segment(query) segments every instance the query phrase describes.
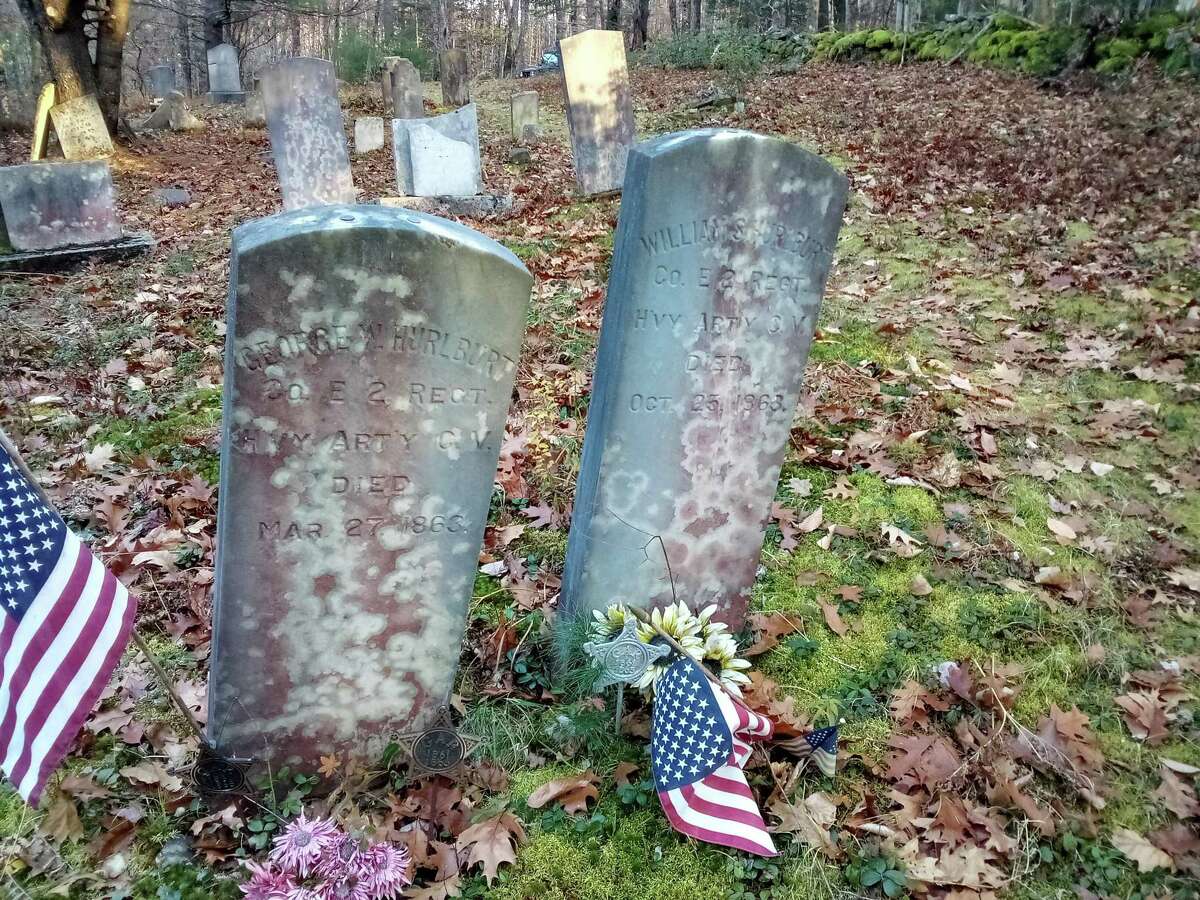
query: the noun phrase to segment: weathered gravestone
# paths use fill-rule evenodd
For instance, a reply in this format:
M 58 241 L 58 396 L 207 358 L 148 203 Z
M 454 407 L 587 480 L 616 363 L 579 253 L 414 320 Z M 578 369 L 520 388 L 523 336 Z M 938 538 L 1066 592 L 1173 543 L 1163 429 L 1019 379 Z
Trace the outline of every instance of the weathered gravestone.
M 424 116 L 423 97 L 420 74 L 412 62 L 404 58 L 393 58 L 394 62 L 384 73 L 385 80 L 390 84 L 389 96 L 384 108 L 391 111 L 393 116 L 399 118 L 420 118 Z
M 461 49 L 446 49 L 439 53 L 440 79 L 444 105 L 460 107 L 470 102 L 470 85 L 466 53 Z
M 355 119 L 354 144 L 356 154 L 361 155 L 381 149 L 384 144 L 385 129 L 383 117 L 360 117 Z
M 220 44 L 207 50 L 209 95 L 210 101 L 216 103 L 242 103 L 245 99 L 240 76 L 240 65 L 236 48 L 229 44 Z
M 286 210 L 322 204 L 354 202 L 354 190 L 341 109 L 338 101 L 337 84 L 332 63 L 321 59 L 297 57 L 282 60 L 266 71 L 261 80 L 261 89 L 273 154 Z
M 185 96 L 180 91 L 170 90 L 155 111 L 139 126 L 145 130 L 159 130 L 170 129 L 176 131 L 191 131 L 204 129 L 204 123 L 189 111 Z
M 55 104 L 56 98 L 56 85 L 52 82 L 48 82 L 43 87 L 38 97 L 32 136 L 30 159 L 34 162 L 46 158 L 51 125 L 50 113 Z
M 439 196 L 468 197 L 480 192 L 480 182 L 478 162 L 471 144 L 447 137 L 426 125 L 417 125 L 409 133 L 409 154 L 413 175 L 413 195 L 419 197 L 434 197 Z
M 176 89 L 174 68 L 170 66 L 156 66 L 149 69 L 146 74 L 145 80 L 148 96 L 156 98 L 166 98 L 168 94 Z
M 65 159 L 73 161 L 95 159 L 111 155 L 114 149 L 106 124 L 97 101 L 94 95 L 85 95 L 51 107 L 50 114 L 57 137 Z
M 393 150 L 398 189 L 401 194 L 413 196 L 467 195 L 455 192 L 464 189 L 464 180 L 469 176 L 474 186 L 468 193 L 479 193 L 482 189 L 482 181 L 477 107 L 472 103 L 450 113 L 422 119 L 393 119 Z M 427 136 L 423 138 L 414 156 L 413 131 L 424 128 L 431 129 L 446 139 L 467 145 L 470 151 L 469 159 L 459 150 L 450 153 Z M 418 186 L 423 190 L 433 190 L 432 194 L 418 194 Z M 417 178 L 417 168 L 422 169 L 421 178 Z M 441 190 L 452 186 L 455 190 Z
M 241 226 L 234 231 L 229 302 L 217 568 L 209 716 L 210 735 L 222 752 L 313 769 L 322 753 L 377 760 L 393 731 L 426 727 L 452 690 L 510 397 L 532 279 L 516 257 L 497 243 L 458 224 L 418 213 L 375 206 L 333 206 L 290 212 Z
M 536 132 L 539 118 L 538 110 L 539 102 L 539 94 L 535 91 L 515 93 L 511 98 L 511 129 L 513 140 L 526 140 L 526 128 L 530 127 Z
M 108 163 L 104 161 L 45 162 L 0 168 L 0 209 L 10 245 L 17 251 L 44 250 L 120 240 L 123 235 L 116 213 L 115 194 Z
M 392 86 L 391 69 L 401 57 L 390 56 L 385 57 L 381 60 L 380 81 L 384 107 L 385 112 L 391 109 L 393 104 L 392 93 Z
M 584 194 L 595 194 L 620 189 L 623 182 L 628 151 L 635 139 L 635 129 L 622 32 L 590 30 L 561 41 L 563 81 L 576 181 Z
M 562 591 L 564 620 L 618 602 L 658 607 L 678 596 L 696 610 L 715 602 L 719 619 L 740 628 L 757 568 L 766 519 L 775 490 L 847 195 L 847 180 L 824 160 L 784 140 L 730 129 L 675 133 L 636 146 L 630 154 L 578 482 Z

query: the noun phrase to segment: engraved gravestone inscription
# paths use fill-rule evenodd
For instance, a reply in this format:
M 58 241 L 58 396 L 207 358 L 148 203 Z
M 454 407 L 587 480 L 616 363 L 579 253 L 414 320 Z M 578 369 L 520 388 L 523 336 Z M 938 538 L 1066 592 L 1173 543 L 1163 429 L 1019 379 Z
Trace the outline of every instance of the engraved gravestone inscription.
M 56 134 L 65 159 L 72 161 L 95 159 L 111 155 L 114 151 L 108 129 L 98 103 L 94 95 L 84 95 L 51 107 L 50 114 Z
M 294 211 L 247 224 L 234 231 L 228 322 L 214 633 L 209 724 L 220 752 L 312 767 L 323 753 L 377 759 L 393 733 L 429 727 L 452 689 L 509 401 L 532 279 L 513 254 L 475 231 L 433 216 L 375 206 L 330 206 Z
M 122 231 L 116 215 L 115 194 L 108 163 L 104 161 L 45 162 L 0 168 L 0 209 L 10 245 L 17 251 L 42 250 L 120 240 Z
M 589 30 L 561 41 L 563 83 L 577 184 L 584 194 L 593 194 L 621 189 L 628 152 L 636 137 L 622 32 Z
M 337 92 L 337 81 L 332 63 L 323 59 L 296 57 L 285 59 L 268 69 L 261 79 L 261 90 L 274 159 L 286 211 L 315 205 L 354 202 L 354 190 L 343 120 Z
M 784 140 L 730 129 L 681 132 L 637 145 L 630 153 L 561 593 L 565 620 L 618 601 L 646 607 L 672 602 L 672 573 L 677 596 L 697 609 L 716 603 L 720 620 L 741 627 L 778 478 L 847 195 L 846 179 L 822 159 Z

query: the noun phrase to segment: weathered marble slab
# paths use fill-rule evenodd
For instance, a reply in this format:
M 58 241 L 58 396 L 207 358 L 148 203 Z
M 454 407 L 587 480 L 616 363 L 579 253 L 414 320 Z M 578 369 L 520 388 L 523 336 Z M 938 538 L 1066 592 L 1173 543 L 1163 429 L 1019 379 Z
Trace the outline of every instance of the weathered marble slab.
M 116 213 L 115 194 L 108 163 L 104 161 L 44 162 L 0 168 L 0 207 L 10 246 L 19 251 L 42 250 L 112 241 L 122 238 L 122 231 Z
M 582 192 L 589 195 L 620 189 L 623 182 L 628 151 L 635 139 L 635 128 L 622 32 L 590 30 L 561 40 L 563 83 L 577 184 Z
M 539 95 L 535 90 L 513 94 L 511 98 L 511 131 L 513 139 L 520 141 L 525 139 L 527 125 L 537 130 L 539 118 Z
M 428 127 L 448 138 L 468 144 L 472 148 L 473 158 L 470 169 L 477 185 L 474 194 L 482 191 L 481 161 L 477 110 L 475 104 L 471 103 L 453 112 L 439 116 L 419 119 L 393 119 L 393 150 L 398 190 L 401 195 L 416 195 L 416 185 L 413 159 L 410 144 L 410 136 L 414 128 Z M 457 181 L 459 175 L 451 174 Z
M 236 48 L 229 44 L 220 44 L 207 50 L 209 93 L 213 102 L 241 102 L 243 91 L 240 74 L 240 65 Z
M 470 102 L 470 82 L 465 51 L 457 49 L 446 49 L 439 53 L 440 78 L 444 106 L 463 106 Z
M 354 188 L 333 63 L 322 59 L 295 57 L 282 60 L 267 70 L 261 78 L 261 90 L 272 149 L 286 210 L 324 204 L 354 202 Z
M 413 195 L 419 197 L 435 197 L 439 196 L 470 197 L 480 191 L 478 164 L 472 147 L 469 143 L 450 138 L 427 126 L 418 125 L 410 131 L 409 150 L 413 173 Z
M 96 159 L 111 155 L 114 150 L 105 120 L 94 95 L 85 95 L 56 105 L 51 108 L 50 114 L 60 146 L 66 159 L 72 161 Z
M 381 149 L 384 144 L 385 129 L 383 117 L 360 117 L 355 119 L 354 145 L 356 154 L 363 155 Z
M 411 211 L 371 206 L 334 206 L 295 211 L 245 224 L 234 231 L 229 298 L 217 570 L 208 728 L 220 751 L 313 769 L 322 753 L 377 760 L 393 731 L 425 727 L 453 686 L 518 356 L 532 278 L 516 258 L 499 244 L 458 224 Z
M 401 118 L 420 118 L 424 116 L 423 97 L 420 74 L 414 64 L 409 59 L 397 57 L 389 69 L 385 73 L 390 84 L 390 102 L 385 102 L 385 109 L 391 109 L 394 117 Z
M 145 83 L 149 97 L 164 98 L 171 92 L 176 90 L 175 79 L 175 73 L 173 67 L 164 65 L 151 68 L 146 72 Z
M 56 86 L 54 82 L 48 82 L 43 87 L 38 96 L 33 129 L 30 158 L 33 163 L 46 157 L 51 125 L 50 113 L 55 104 L 56 98 Z
M 566 560 L 561 606 L 565 613 L 586 615 L 616 600 L 655 607 L 673 601 L 664 546 L 678 597 L 696 609 L 717 603 L 720 619 L 738 628 L 743 622 L 826 281 L 847 197 L 847 180 L 824 160 L 782 139 L 731 130 L 679 132 L 637 145 L 630 152 Z

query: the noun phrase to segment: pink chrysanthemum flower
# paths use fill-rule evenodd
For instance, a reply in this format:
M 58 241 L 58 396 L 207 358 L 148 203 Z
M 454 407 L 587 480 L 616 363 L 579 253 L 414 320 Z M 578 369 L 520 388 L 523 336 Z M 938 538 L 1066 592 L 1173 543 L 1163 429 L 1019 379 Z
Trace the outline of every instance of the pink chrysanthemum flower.
M 369 880 L 352 873 L 339 878 L 332 878 L 322 881 L 316 890 L 321 900 L 370 900 L 373 896 Z
M 302 812 L 298 817 L 288 824 L 283 834 L 276 838 L 268 859 L 284 870 L 304 879 L 314 870 L 326 851 L 342 837 L 342 832 L 330 821 L 321 819 L 307 820 Z
M 369 880 L 372 896 L 377 900 L 386 900 L 395 896 L 403 888 L 411 883 L 410 866 L 410 851 L 405 847 L 398 847 L 386 842 L 373 845 L 364 855 L 370 859 L 369 874 L 366 865 L 362 867 L 363 873 Z
M 323 900 L 319 892 L 314 888 L 301 885 L 294 888 L 287 896 L 287 900 Z
M 295 883 L 289 874 L 280 871 L 269 865 L 264 866 L 253 862 L 245 862 L 245 867 L 250 871 L 250 878 L 238 887 L 249 900 L 289 900 L 291 894 L 296 887 Z
M 363 873 L 360 869 L 366 861 L 359 839 L 340 833 L 338 838 L 325 846 L 315 866 L 315 872 L 321 877 L 331 882 L 350 877 L 362 880 Z

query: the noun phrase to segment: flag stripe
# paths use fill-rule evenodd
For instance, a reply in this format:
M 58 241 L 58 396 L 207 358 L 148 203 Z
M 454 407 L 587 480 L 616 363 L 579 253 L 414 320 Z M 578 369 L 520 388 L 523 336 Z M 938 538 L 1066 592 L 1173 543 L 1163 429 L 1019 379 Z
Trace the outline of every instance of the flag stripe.
M 709 816 L 692 809 L 680 789 L 660 794 L 665 812 L 674 827 L 682 833 L 706 842 L 768 856 L 776 856 L 777 852 L 769 837 L 759 841 L 756 836 L 766 833 L 756 829 L 748 830 L 743 828 L 731 829 L 723 820 Z
M 731 797 L 712 792 L 701 792 L 696 784 L 679 789 L 682 795 L 687 801 L 690 808 L 705 814 L 741 824 L 752 830 L 763 830 L 763 821 L 755 804 L 754 810 L 747 810 L 744 805 L 732 801 L 745 798 Z
M 20 791 L 32 794 L 67 751 L 107 683 L 108 677 L 119 660 L 132 629 L 134 607 L 127 592 L 121 587 L 118 605 L 113 606 L 96 643 L 65 692 L 63 701 L 56 708 L 35 740 L 33 746 L 33 766 L 20 784 Z M 68 701 L 74 696 L 79 698 L 73 706 Z M 47 761 L 53 759 L 48 770 L 44 772 Z M 53 755 L 49 752 L 56 749 L 61 751 Z M 115 578 L 107 577 L 115 583 Z

